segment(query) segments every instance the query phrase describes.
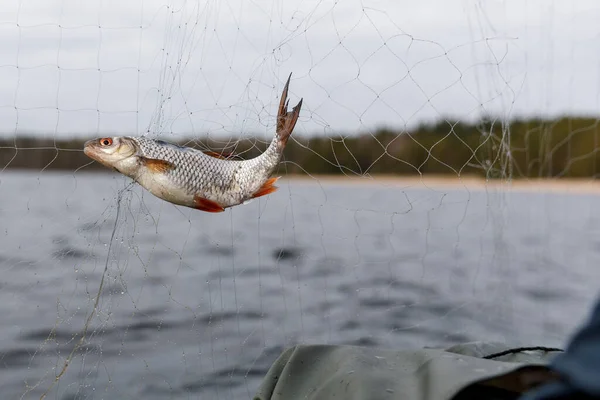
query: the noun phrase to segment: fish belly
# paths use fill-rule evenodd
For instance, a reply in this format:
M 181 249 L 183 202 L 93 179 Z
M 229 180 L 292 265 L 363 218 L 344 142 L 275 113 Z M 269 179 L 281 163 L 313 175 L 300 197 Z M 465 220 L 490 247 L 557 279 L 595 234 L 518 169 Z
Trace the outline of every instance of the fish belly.
M 145 171 L 138 177 L 137 182 L 155 196 L 174 204 L 192 207 L 194 206 L 194 195 L 189 193 L 184 189 L 174 183 L 167 174 Z

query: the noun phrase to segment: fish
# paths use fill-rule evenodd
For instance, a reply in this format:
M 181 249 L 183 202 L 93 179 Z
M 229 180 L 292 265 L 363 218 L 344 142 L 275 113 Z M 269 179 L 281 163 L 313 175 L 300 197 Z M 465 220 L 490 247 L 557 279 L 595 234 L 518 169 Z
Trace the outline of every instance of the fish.
M 279 188 L 275 184 L 280 177 L 270 177 L 280 162 L 285 148 L 299 117 L 303 97 L 290 112 L 288 94 L 291 73 L 284 87 L 279 105 L 275 133 L 270 145 L 262 154 L 252 159 L 242 160 L 212 152 L 204 152 L 196 149 L 142 136 L 103 137 L 86 141 L 82 150 L 88 157 L 132 179 L 155 196 L 170 203 L 212 213 L 222 212 L 228 208 L 247 203 L 253 199 L 273 193 Z

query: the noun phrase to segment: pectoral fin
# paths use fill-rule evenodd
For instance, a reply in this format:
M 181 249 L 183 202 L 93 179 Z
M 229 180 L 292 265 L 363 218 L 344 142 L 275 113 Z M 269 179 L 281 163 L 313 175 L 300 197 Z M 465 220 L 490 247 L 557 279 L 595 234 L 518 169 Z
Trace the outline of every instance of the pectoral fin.
M 175 168 L 175 165 L 167 161 L 158 159 L 153 159 L 141 157 L 142 162 L 147 168 L 153 172 L 158 173 L 162 173 L 167 172 Z
M 194 198 L 195 208 L 202 211 L 211 212 L 215 213 L 218 212 L 223 212 L 224 208 L 219 204 L 218 203 L 208 199 L 198 196 L 194 196 Z

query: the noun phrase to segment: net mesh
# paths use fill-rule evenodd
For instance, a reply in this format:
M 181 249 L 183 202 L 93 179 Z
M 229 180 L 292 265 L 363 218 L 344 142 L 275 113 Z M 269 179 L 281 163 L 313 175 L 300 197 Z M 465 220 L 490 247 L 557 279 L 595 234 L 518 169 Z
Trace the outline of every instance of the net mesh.
M 600 214 L 594 205 L 598 142 L 597 4 L 590 2 L 509 1 L 486 3 L 339 1 L 276 2 L 127 0 L 123 1 L 9 0 L 0 12 L 0 131 L 0 285 L 2 398 L 250 398 L 282 349 L 301 343 L 348 344 L 394 348 L 448 345 L 471 340 L 494 340 L 527 345 L 560 345 L 584 315 L 596 289 Z M 265 150 L 274 133 L 279 95 L 291 71 L 290 102 L 305 98 L 300 118 L 276 175 L 283 176 L 278 192 L 216 215 L 178 207 L 155 198 L 139 186 L 87 158 L 81 150 L 84 140 L 110 135 L 146 135 L 203 149 L 253 157 Z

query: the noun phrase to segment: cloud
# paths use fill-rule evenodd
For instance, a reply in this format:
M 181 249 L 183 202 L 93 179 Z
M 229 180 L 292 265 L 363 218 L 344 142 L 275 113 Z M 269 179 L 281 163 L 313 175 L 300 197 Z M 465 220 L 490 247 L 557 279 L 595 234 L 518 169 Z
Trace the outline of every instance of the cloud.
M 0 83 L 0 131 L 39 132 L 54 135 L 138 134 L 149 130 L 166 135 L 272 135 L 277 100 L 288 73 L 293 72 L 291 101 L 305 100 L 298 131 L 306 133 L 363 132 L 381 125 L 400 127 L 446 116 L 469 119 L 488 113 L 503 117 L 518 115 L 550 115 L 558 113 L 594 113 L 598 106 L 598 55 L 596 51 L 598 6 L 592 1 L 553 3 L 534 1 L 448 2 L 444 1 L 406 2 L 363 1 L 325 2 L 211 1 L 201 2 L 142 0 L 99 1 L 61 0 L 9 0 L 0 15 L 0 71 L 5 78 Z

